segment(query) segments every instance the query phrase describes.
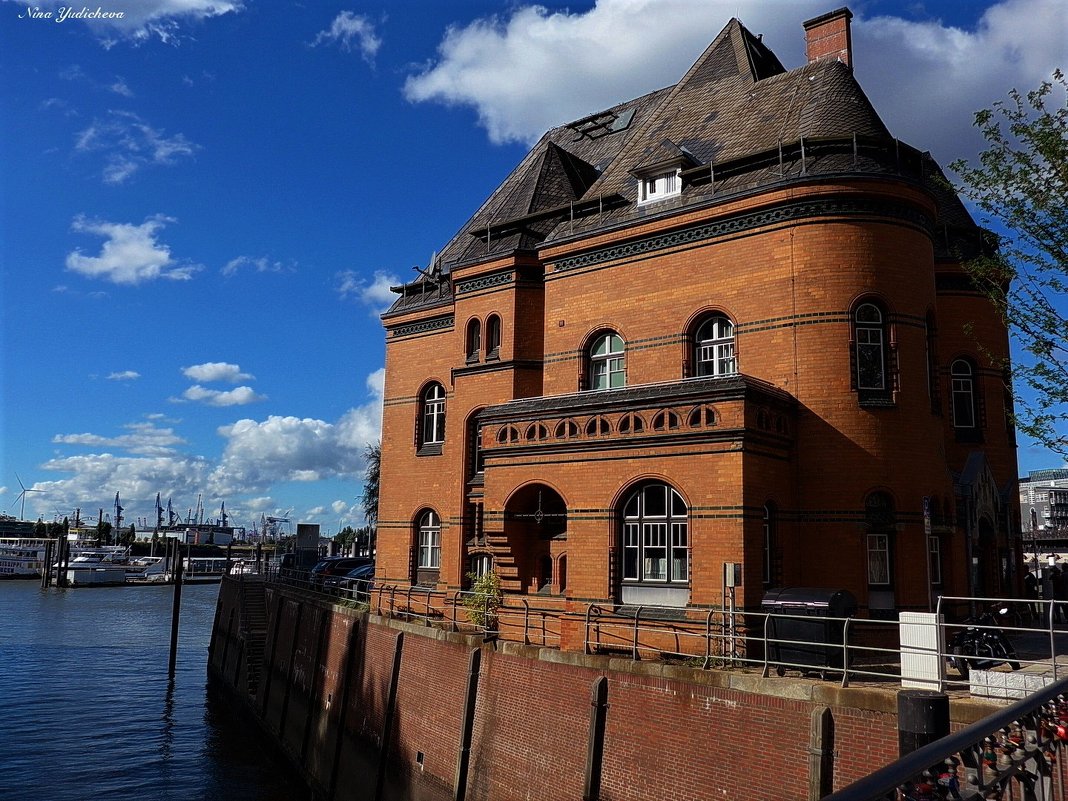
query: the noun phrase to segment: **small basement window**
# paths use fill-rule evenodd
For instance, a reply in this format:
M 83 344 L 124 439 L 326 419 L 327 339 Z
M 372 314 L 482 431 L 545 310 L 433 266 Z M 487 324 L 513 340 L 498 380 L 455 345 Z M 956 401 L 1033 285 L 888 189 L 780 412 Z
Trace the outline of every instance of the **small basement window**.
M 679 169 L 667 172 L 645 177 L 639 179 L 639 204 L 654 202 L 681 194 L 681 179 Z

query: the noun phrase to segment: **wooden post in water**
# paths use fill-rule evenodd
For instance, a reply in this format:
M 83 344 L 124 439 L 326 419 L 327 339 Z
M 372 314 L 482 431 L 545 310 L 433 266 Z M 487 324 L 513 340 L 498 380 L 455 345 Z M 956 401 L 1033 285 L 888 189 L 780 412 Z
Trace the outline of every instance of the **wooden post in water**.
M 175 676 L 180 614 L 183 565 L 180 541 L 175 538 L 174 543 L 175 560 L 174 565 L 174 586 L 169 661 L 168 674 L 171 679 Z
M 41 568 L 41 588 L 47 588 L 50 583 L 52 560 L 53 552 L 55 541 L 49 539 L 45 544 L 44 554 Z

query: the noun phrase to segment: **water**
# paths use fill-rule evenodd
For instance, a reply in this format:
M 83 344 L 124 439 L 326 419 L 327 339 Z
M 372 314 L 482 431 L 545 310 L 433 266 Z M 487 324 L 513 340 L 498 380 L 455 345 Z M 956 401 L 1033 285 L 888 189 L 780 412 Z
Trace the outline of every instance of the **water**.
M 219 584 L 184 586 L 175 679 L 172 686 L 167 676 L 173 591 L 171 586 L 59 589 L 42 590 L 35 581 L 0 581 L 0 799 L 66 801 L 125 799 L 260 801 L 303 801 L 312 795 L 251 719 L 224 697 L 208 695 L 206 661 Z

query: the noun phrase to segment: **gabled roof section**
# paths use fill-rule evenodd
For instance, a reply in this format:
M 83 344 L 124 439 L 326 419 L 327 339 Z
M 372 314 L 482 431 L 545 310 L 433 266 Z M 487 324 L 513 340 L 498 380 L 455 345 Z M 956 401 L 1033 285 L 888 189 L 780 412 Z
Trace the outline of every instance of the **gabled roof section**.
M 439 293 L 422 291 L 418 284 L 447 276 L 453 267 L 519 251 L 535 251 L 541 245 L 624 225 L 655 215 L 672 214 L 684 208 L 815 176 L 873 174 L 927 182 L 939 171 L 929 156 L 893 139 L 845 62 L 821 59 L 787 71 L 764 42 L 733 18 L 676 84 L 549 130 L 443 250 L 424 278 L 408 286 L 391 312 L 443 297 Z M 661 166 L 682 169 L 681 193 L 660 201 L 637 205 L 638 179 Z M 934 193 L 939 207 L 939 225 L 976 228 L 952 192 Z

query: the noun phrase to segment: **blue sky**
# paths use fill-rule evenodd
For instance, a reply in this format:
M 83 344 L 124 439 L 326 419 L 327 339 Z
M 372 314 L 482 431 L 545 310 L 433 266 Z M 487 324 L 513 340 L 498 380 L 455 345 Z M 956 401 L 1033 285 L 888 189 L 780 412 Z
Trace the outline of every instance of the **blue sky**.
M 121 20 L 62 18 L 61 4 L 0 2 L 1 146 L 0 161 L 0 509 L 19 516 L 23 482 L 26 517 L 108 513 L 118 491 L 129 522 L 152 517 L 156 492 L 183 514 L 202 497 L 207 517 L 217 517 L 222 501 L 238 526 L 289 511 L 292 521 L 321 523 L 325 534 L 362 521 L 358 509 L 364 448 L 379 437 L 383 347 L 380 313 L 390 302 L 389 286 L 412 278 L 489 194 L 544 129 L 674 82 L 734 15 L 769 44 L 789 69 L 803 63 L 803 21 L 841 5 L 820 0 L 609 0 L 541 4 L 473 2 L 285 2 L 281 0 L 94 0 L 88 9 L 123 13 Z M 971 115 L 1016 88 L 1029 89 L 1067 63 L 1068 13 L 1062 0 L 907 2 L 852 2 L 855 73 L 893 134 L 946 163 L 978 152 Z M 1020 471 L 1059 465 L 1059 459 L 1021 442 Z

